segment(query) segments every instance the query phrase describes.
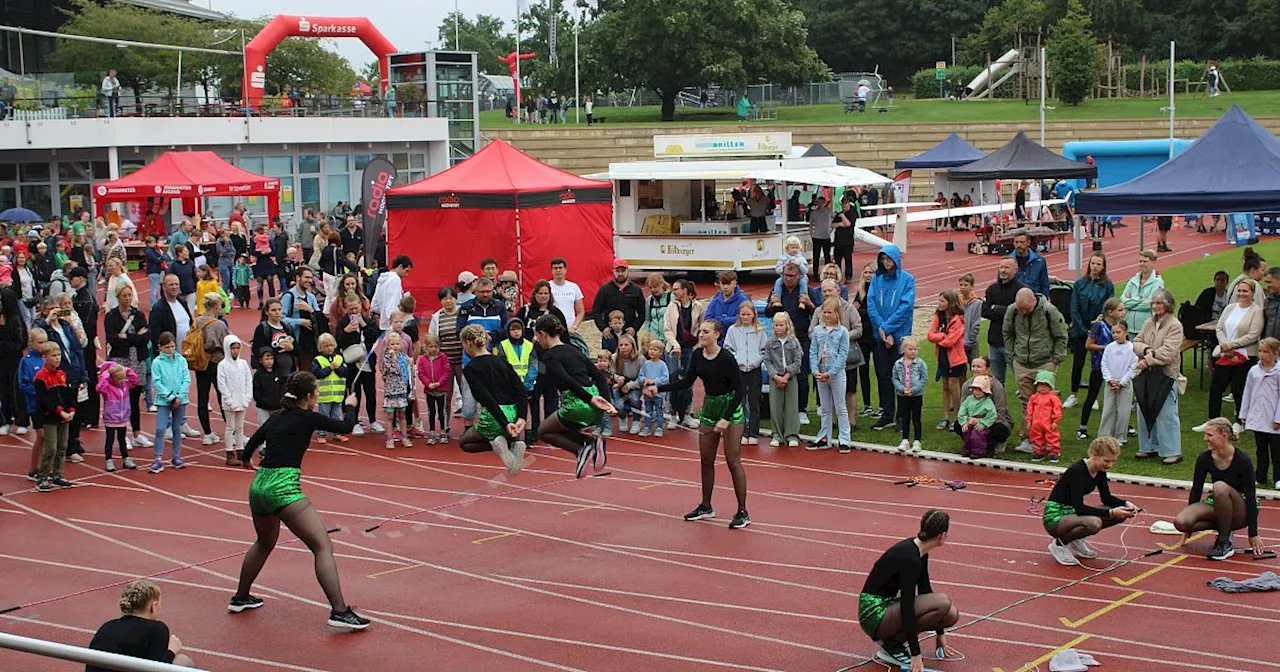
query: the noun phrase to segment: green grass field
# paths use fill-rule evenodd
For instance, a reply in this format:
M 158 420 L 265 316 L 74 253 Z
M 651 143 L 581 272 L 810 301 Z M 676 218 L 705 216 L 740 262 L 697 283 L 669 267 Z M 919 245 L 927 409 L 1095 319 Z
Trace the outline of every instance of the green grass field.
M 1195 456 L 1205 448 L 1203 435 L 1190 430 L 1206 419 L 1209 377 L 1206 370 L 1202 384 L 1198 382 L 1199 370 L 1192 367 L 1192 351 L 1187 351 L 1183 357 L 1183 373 L 1188 379 L 1187 393 L 1179 399 L 1184 460 L 1180 464 L 1167 466 L 1156 460 L 1132 460 L 1138 441 L 1133 437 L 1126 445 L 1122 457 L 1113 470 L 1120 473 L 1190 480 Z M 1178 306 L 1184 301 L 1192 301 L 1206 287 L 1211 286 L 1213 272 L 1225 269 L 1233 278 L 1241 268 L 1241 252 L 1234 249 L 1160 271 Z M 929 450 L 960 453 L 960 438 L 951 433 L 933 429 L 943 415 L 940 383 L 933 381 L 936 359 L 934 347 L 926 342 L 919 351 L 929 367 L 930 379 L 924 397 L 923 414 L 923 446 Z M 1075 439 L 1085 394 L 1082 389 L 1078 406 L 1065 410 L 1061 424 L 1062 444 L 1062 467 L 1084 456 L 1089 442 Z M 893 429 L 870 431 L 870 418 L 859 418 L 858 427 L 852 434 L 853 441 L 897 445 L 901 438 Z M 1061 399 L 1065 400 L 1073 356 L 1069 355 L 1060 368 L 1057 381 Z M 810 435 L 817 433 L 819 418 L 816 393 L 812 393 L 808 414 L 811 421 L 801 432 Z M 1280 241 L 1272 240 L 1255 246 L 1255 250 L 1268 260 L 1280 259 Z M 1012 387 L 1009 391 L 1010 410 L 1016 422 L 1022 416 Z M 1247 433 L 1237 445 L 1253 456 L 1255 448 L 1251 434 Z M 1030 461 L 1030 456 L 1009 450 L 1002 454 L 1000 458 L 1017 461 Z M 1092 412 L 1089 428 L 1091 438 L 1095 435 L 1101 412 Z M 1128 278 L 1113 278 L 1119 294 Z M 1223 403 L 1223 414 L 1230 416 L 1236 407 Z M 985 353 L 986 324 L 984 320 L 981 350 Z M 1087 383 L 1088 371 L 1087 365 L 1082 379 Z M 1007 382 L 1014 382 L 1010 370 Z M 1135 413 L 1130 422 L 1137 422 Z M 922 341 L 924 334 L 916 334 Z M 1011 439 L 1010 447 L 1017 442 Z
M 841 105 L 821 105 L 778 107 L 778 121 L 748 122 L 744 126 L 770 126 L 804 124 L 848 123 L 868 124 L 895 123 L 1025 122 L 1039 119 L 1038 101 L 1005 100 L 964 102 L 899 98 L 891 111 L 885 113 L 845 114 Z M 1162 110 L 1168 103 L 1164 98 L 1090 100 L 1080 106 L 1067 106 L 1054 101 L 1047 103 L 1056 108 L 1047 112 L 1047 120 L 1054 121 L 1118 119 L 1153 119 L 1168 118 Z M 1275 115 L 1280 108 L 1280 91 L 1249 91 L 1212 98 L 1181 95 L 1176 97 L 1178 118 L 1216 118 L 1236 103 L 1253 116 Z M 656 106 L 637 107 L 596 107 L 596 118 L 604 118 L 606 126 L 660 124 L 660 109 Z M 706 109 L 679 107 L 676 113 L 676 124 L 738 124 L 734 111 L 727 108 Z M 508 128 L 516 125 L 505 117 L 504 110 L 489 110 L 481 114 L 481 129 Z M 569 125 L 573 125 L 573 109 L 568 112 Z M 584 115 L 579 125 L 586 126 Z

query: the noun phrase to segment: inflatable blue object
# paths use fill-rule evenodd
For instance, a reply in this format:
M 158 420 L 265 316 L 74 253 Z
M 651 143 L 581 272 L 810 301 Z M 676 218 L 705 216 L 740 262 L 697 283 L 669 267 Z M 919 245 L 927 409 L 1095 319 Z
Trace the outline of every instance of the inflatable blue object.
M 1063 150 L 1063 157 L 1084 162 L 1087 156 L 1092 155 L 1098 170 L 1097 184 L 1100 188 L 1122 183 L 1146 173 L 1169 160 L 1169 140 L 1128 140 L 1124 141 L 1079 141 L 1065 143 Z M 1175 155 L 1181 152 L 1193 142 L 1188 140 L 1174 140 Z M 1077 189 L 1083 189 L 1086 185 L 1084 180 L 1072 180 Z

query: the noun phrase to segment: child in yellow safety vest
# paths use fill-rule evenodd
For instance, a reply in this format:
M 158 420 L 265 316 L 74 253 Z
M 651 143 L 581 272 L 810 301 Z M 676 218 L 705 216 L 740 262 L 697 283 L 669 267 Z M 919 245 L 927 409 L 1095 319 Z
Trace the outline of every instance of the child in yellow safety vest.
M 336 339 L 331 334 L 325 333 L 318 338 L 318 348 L 320 352 L 313 360 L 312 371 L 317 380 L 317 390 L 319 406 L 319 413 L 340 422 L 343 417 L 343 402 L 346 394 L 345 390 L 348 367 L 340 353 L 336 353 Z M 320 430 L 316 442 L 323 444 L 327 442 L 326 433 Z M 349 440 L 347 436 L 334 434 L 335 441 L 345 442 Z
M 494 349 L 495 354 L 509 363 L 519 379 L 523 381 L 526 392 L 531 392 L 536 382 L 538 365 L 533 342 L 524 337 L 524 324 L 520 318 L 512 318 L 507 325 L 507 338 L 498 343 L 498 347 Z M 532 443 L 534 439 L 532 429 L 526 429 L 524 438 L 526 443 Z M 526 409 L 520 409 L 523 416 Z

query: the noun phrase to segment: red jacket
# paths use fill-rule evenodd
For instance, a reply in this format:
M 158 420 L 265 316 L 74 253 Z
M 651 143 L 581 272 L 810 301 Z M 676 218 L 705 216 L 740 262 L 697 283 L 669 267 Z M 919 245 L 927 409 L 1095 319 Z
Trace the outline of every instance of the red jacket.
M 946 352 L 950 366 L 955 367 L 966 365 L 968 361 L 963 342 L 965 327 L 963 314 L 954 315 L 947 323 L 947 330 L 944 332 L 940 330 L 940 318 L 936 311 L 932 323 L 927 335 L 928 340 L 936 344 Z
M 1029 437 L 1033 444 L 1056 447 L 1060 445 L 1060 436 L 1059 425 L 1062 419 L 1062 403 L 1055 392 L 1051 391 L 1045 393 L 1037 392 L 1032 395 L 1027 404 L 1027 419 L 1029 430 Z
M 61 417 L 62 411 L 75 411 L 75 394 L 68 385 L 67 381 L 66 372 L 60 369 L 51 370 L 46 367 L 42 367 L 34 376 L 34 383 L 37 405 L 37 409 L 44 424 L 60 424 L 68 421 Z

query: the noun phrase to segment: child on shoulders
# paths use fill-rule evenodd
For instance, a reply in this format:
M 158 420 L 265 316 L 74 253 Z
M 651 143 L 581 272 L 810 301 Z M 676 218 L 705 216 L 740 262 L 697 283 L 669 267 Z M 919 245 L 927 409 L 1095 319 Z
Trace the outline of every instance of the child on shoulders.
M 787 264 L 795 264 L 800 268 L 799 289 L 802 293 L 808 293 L 808 282 L 809 264 L 803 253 L 802 243 L 797 236 L 789 236 L 785 241 L 783 252 L 779 256 L 775 265 L 775 271 L 779 275 L 773 286 L 772 295 L 781 296 L 783 289 L 782 273 Z

